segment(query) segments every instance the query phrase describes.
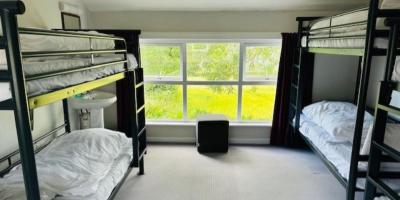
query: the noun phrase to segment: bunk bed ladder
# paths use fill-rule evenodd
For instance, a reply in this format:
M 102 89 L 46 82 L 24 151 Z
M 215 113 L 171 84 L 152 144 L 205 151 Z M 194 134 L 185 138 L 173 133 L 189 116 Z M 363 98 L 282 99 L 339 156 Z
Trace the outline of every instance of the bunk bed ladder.
M 136 108 L 136 121 L 137 127 L 135 133 L 136 135 L 137 133 L 137 140 L 138 145 L 137 147 L 139 167 L 139 174 L 142 175 L 144 174 L 144 155 L 145 155 L 147 151 L 146 140 L 146 131 L 145 110 L 144 85 L 143 72 L 143 68 L 137 68 L 134 70 L 135 78 L 135 84 L 136 104 L 135 102 Z
M 379 176 L 381 164 L 383 161 L 384 153 L 398 162 L 400 162 L 400 152 L 387 145 L 384 143 L 386 124 L 388 119 L 389 113 L 400 115 L 400 108 L 395 107 L 390 105 L 392 93 L 395 90 L 400 91 L 400 84 L 392 81 L 391 80 L 395 64 L 399 33 L 400 23 L 400 18 L 395 19 L 386 19 L 385 24 L 390 27 L 389 42 L 389 46 L 387 52 L 387 58 L 385 74 L 385 80 L 381 82 L 378 101 L 376 108 L 374 128 L 371 143 L 370 157 L 369 158 L 367 179 L 365 196 L 365 200 L 373 200 L 377 194 L 377 189 L 391 199 L 395 200 L 399 200 L 400 196 L 385 183 L 380 179 L 383 178 Z
M 289 98 L 289 125 L 295 133 L 298 130 L 299 126 L 298 114 L 299 106 L 300 105 L 298 101 L 300 93 L 299 94 L 300 83 L 300 79 L 301 59 L 302 55 L 301 54 L 302 52 L 300 46 L 301 48 L 301 40 L 302 34 L 304 27 L 303 21 L 302 19 L 298 19 L 299 23 L 298 24 L 298 37 L 297 42 L 298 40 L 297 47 L 294 52 L 293 65 L 291 71 L 290 97 Z
M 311 99 L 312 91 L 308 92 L 305 90 L 308 86 L 312 85 L 312 79 L 308 79 L 307 76 L 308 75 L 312 76 L 313 72 L 314 60 L 314 54 L 308 52 L 303 48 L 301 46 L 301 40 L 305 33 L 308 27 L 306 22 L 315 19 L 319 17 L 299 17 L 295 19 L 299 22 L 298 23 L 297 48 L 295 49 L 293 59 L 293 65 L 291 71 L 291 79 L 289 101 L 289 125 L 293 132 L 297 134 L 300 126 L 300 115 L 305 104 L 306 103 Z M 294 144 L 295 146 L 298 144 Z
M 4 70 L 0 72 L 0 82 L 9 82 L 12 96 L 12 100 L 4 101 L 0 103 L 0 110 L 9 110 L 14 112 L 18 141 L 20 152 L 20 157 L 24 179 L 25 189 L 28 200 L 40 200 L 40 196 L 35 159 L 34 148 L 31 130 L 30 112 L 26 96 L 25 81 L 20 50 L 18 30 L 17 15 L 25 13 L 25 5 L 20 1 L 5 1 L 0 3 L 0 10 L 3 34 L 0 46 L 5 49 L 8 66 L 8 70 Z

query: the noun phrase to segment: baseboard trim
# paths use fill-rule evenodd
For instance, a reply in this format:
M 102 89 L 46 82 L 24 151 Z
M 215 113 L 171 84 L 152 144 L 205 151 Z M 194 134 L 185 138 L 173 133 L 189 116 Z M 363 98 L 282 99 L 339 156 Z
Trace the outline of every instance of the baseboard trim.
M 161 143 L 189 143 L 194 144 L 196 140 L 195 138 L 189 137 L 148 137 L 147 140 L 148 142 Z M 230 138 L 229 141 L 230 144 L 243 144 L 262 145 L 266 145 L 270 143 L 270 139 L 268 138 L 254 138 L 250 139 L 238 138 Z

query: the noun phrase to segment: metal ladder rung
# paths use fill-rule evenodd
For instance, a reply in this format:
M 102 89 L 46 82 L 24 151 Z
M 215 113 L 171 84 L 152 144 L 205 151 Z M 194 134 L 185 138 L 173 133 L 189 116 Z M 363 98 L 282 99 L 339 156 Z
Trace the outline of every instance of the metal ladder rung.
M 141 131 L 139 131 L 138 136 L 139 137 L 145 132 L 146 128 L 144 126 L 144 129 L 143 127 Z
M 372 141 L 372 143 L 373 147 L 377 148 L 382 151 L 386 153 L 391 157 L 397 160 L 398 161 L 400 161 L 400 152 L 399 152 L 393 148 L 385 144 L 379 144 L 375 141 Z
M 137 114 L 141 112 L 145 107 L 145 105 L 141 106 L 138 110 L 137 108 Z
M 14 107 L 14 103 L 12 99 L 7 99 L 9 100 L 1 101 L 0 104 L 0 110 L 14 110 L 15 106 Z
M 385 183 L 378 179 L 373 178 L 369 176 L 368 175 L 367 180 L 375 186 L 380 191 L 381 191 L 387 196 L 392 199 L 399 199 L 400 197 L 398 194 L 387 185 Z
M 400 108 L 394 107 L 395 106 L 385 105 L 379 104 L 378 103 L 377 108 L 388 112 L 391 113 L 398 115 L 400 115 Z

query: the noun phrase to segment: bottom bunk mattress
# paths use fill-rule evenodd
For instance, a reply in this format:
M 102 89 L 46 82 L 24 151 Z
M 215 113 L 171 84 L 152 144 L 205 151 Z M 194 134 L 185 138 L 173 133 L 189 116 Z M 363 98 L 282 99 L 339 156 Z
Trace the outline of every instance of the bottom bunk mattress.
M 26 88 L 28 96 L 33 96 L 46 93 L 69 86 L 75 85 L 86 82 L 95 80 L 101 78 L 124 71 L 125 67 L 124 63 L 118 63 L 99 68 L 57 76 L 41 79 L 29 81 L 26 82 Z M 75 58 L 73 59 L 60 59 L 43 62 L 36 62 L 24 63 L 24 71 L 26 75 L 31 75 L 49 72 L 54 72 L 58 70 L 72 69 L 90 65 L 90 59 L 84 58 Z M 96 57 L 95 64 L 100 64 L 123 60 L 123 55 L 114 55 Z M 0 83 L 0 102 L 11 98 L 10 83 Z M 132 55 L 128 53 L 128 67 L 131 69 L 137 66 L 136 58 Z
M 48 200 L 52 199 L 61 200 L 76 200 L 80 199 L 91 200 L 106 200 L 110 195 L 117 184 L 121 181 L 128 169 L 133 156 L 133 152 L 131 140 L 121 133 L 105 129 L 95 128 L 97 129 L 90 129 L 75 131 L 56 139 L 48 146 L 38 153 L 35 157 L 41 195 L 41 200 Z M 0 200 L 21 200 L 25 199 L 25 193 L 24 182 L 20 165 L 11 170 L 7 175 L 0 179 Z
M 316 124 L 312 121 L 308 120 L 306 116 L 302 114 L 301 117 L 299 132 L 309 140 L 325 157 L 328 160 L 334 165 L 341 176 L 348 180 L 349 174 L 351 156 L 352 146 L 351 142 L 332 142 L 329 134 L 321 127 Z M 384 166 L 384 171 L 400 171 L 400 165 L 394 165 L 390 164 Z M 387 184 L 400 191 L 400 181 L 394 180 L 387 180 Z M 359 179 L 357 182 L 357 188 L 365 188 L 365 179 Z M 359 169 L 363 171 L 367 171 L 367 163 L 359 163 Z

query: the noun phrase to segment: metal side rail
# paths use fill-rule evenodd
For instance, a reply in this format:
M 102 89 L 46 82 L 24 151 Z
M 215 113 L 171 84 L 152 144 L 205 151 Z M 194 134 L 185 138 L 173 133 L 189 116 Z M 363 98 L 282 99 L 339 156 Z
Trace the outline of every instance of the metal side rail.
M 378 104 L 377 107 L 379 109 L 386 111 L 390 113 L 392 113 L 396 115 L 400 115 L 400 108 L 394 107 L 395 106 L 386 105 Z
M 400 196 L 386 184 L 382 181 L 381 180 L 370 177 L 367 177 L 367 181 L 372 184 L 378 189 L 382 192 L 388 197 L 393 200 L 397 200 L 400 199 Z
M 389 146 L 385 144 L 380 144 L 375 141 L 372 141 L 372 145 L 376 148 L 377 148 L 381 151 L 384 152 L 395 159 L 400 162 L 400 152 Z

